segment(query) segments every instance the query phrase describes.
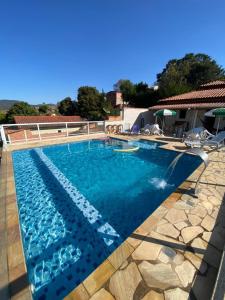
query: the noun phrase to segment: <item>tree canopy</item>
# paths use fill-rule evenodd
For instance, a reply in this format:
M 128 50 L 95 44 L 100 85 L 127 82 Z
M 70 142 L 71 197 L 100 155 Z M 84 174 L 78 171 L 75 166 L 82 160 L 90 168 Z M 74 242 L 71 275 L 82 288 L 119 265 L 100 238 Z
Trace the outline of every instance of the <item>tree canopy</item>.
M 39 105 L 39 106 L 38 110 L 40 114 L 48 114 L 50 112 L 50 108 L 48 104 L 42 103 L 44 104 Z
M 78 98 L 77 96 L 78 101 L 77 104 L 79 113 L 81 117 L 86 118 L 89 120 L 103 120 L 112 108 L 110 103 L 106 98 L 104 92 L 100 93 L 95 87 L 87 86 L 83 86 L 78 89 Z
M 19 115 L 26 115 L 24 116 L 33 115 L 38 115 L 38 113 L 36 109 L 32 106 L 25 102 L 21 102 L 14 104 L 8 111 L 6 114 L 6 122 L 9 123 L 13 123 L 14 119 L 14 116 Z
M 134 107 L 148 107 L 155 104 L 159 98 L 159 96 L 158 91 L 156 91 L 152 88 L 148 87 L 148 83 L 140 82 L 135 84 L 130 81 L 130 80 L 125 79 L 121 79 L 115 84 L 114 85 L 114 90 L 119 91 L 122 93 L 123 101 Z
M 209 56 L 205 54 L 195 54 L 191 53 L 186 55 L 180 59 L 173 59 L 168 62 L 165 67 L 161 73 L 157 74 L 157 81 L 161 98 L 179 94 L 190 91 L 197 88 L 202 84 L 211 81 L 225 78 L 225 70 L 220 66 L 216 62 L 216 61 Z
M 57 106 L 58 108 L 59 113 L 62 115 L 74 115 L 76 111 L 76 107 L 75 102 L 69 97 L 67 97 L 65 98 L 59 102 Z

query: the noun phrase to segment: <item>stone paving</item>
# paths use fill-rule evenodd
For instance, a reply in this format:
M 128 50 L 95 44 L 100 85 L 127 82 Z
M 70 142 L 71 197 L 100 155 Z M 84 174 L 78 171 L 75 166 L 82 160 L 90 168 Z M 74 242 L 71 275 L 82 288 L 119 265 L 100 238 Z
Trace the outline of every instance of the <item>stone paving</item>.
M 201 171 L 201 166 L 179 187 L 177 191 L 170 196 L 108 259 L 106 265 L 102 265 L 97 269 L 99 273 L 104 274 L 99 276 L 94 272 L 72 293 L 65 299 L 96 300 L 158 300 L 182 299 L 206 300 L 211 298 L 219 266 L 225 239 L 225 206 L 223 202 L 225 190 L 225 151 L 210 153 L 210 162 L 198 187 L 198 197 L 192 194 L 196 179 Z M 112 265 L 111 269 L 108 264 Z

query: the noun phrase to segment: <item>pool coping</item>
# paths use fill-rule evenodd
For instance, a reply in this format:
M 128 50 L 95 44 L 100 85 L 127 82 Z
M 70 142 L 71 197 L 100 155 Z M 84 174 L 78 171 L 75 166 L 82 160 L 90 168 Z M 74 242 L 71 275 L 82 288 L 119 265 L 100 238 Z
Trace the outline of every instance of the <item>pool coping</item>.
M 19 221 L 14 178 L 12 158 L 11 154 L 13 150 L 25 149 L 35 147 L 30 144 L 25 145 L 16 145 L 10 149 L 3 150 L 1 171 L 3 175 L 1 179 L 1 202 L 5 202 L 6 211 L 5 230 L 3 230 L 7 235 L 6 239 L 7 257 L 9 292 L 8 296 L 12 299 L 32 299 L 31 289 L 26 276 L 27 273 L 22 241 L 21 237 L 21 233 L 19 229 Z M 132 253 L 139 244 L 130 235 L 120 246 L 77 287 L 68 294 L 64 299 L 88 299 L 92 297 L 120 267 Z M 151 231 L 157 222 L 159 222 L 162 217 L 160 211 L 164 207 L 170 208 L 171 206 L 181 198 L 182 194 L 177 190 L 190 188 L 191 183 L 189 181 L 201 172 L 201 164 L 171 195 L 164 200 L 161 204 L 133 233 L 140 233 L 144 235 Z M 67 143 L 69 142 L 87 140 L 87 136 L 82 136 L 73 140 L 50 143 L 47 141 L 38 145 L 39 146 Z M 89 139 L 98 138 L 96 135 L 92 135 Z M 154 139 L 143 137 L 147 140 L 154 141 Z M 131 137 L 124 137 L 124 140 L 129 140 Z M 163 145 L 159 147 L 166 147 Z M 166 149 L 170 150 L 174 149 Z

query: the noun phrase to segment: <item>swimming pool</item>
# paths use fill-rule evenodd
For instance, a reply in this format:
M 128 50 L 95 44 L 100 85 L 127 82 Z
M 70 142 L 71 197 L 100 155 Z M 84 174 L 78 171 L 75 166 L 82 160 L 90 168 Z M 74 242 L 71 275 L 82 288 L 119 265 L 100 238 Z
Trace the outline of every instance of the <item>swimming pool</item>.
M 166 170 L 172 160 L 176 157 L 177 153 L 160 148 L 161 144 L 142 140 L 129 142 L 114 139 L 109 141 L 92 140 L 67 144 L 17 151 L 13 152 L 13 160 L 19 216 L 28 275 L 32 288 L 34 299 L 61 299 L 79 284 L 125 240 L 161 203 L 179 185 L 188 177 L 200 163 L 200 159 L 190 155 L 183 155 L 180 159 L 173 174 L 169 176 Z M 138 151 L 131 153 L 114 152 L 114 149 L 126 148 L 132 146 L 139 147 Z M 166 184 L 158 184 L 162 182 Z

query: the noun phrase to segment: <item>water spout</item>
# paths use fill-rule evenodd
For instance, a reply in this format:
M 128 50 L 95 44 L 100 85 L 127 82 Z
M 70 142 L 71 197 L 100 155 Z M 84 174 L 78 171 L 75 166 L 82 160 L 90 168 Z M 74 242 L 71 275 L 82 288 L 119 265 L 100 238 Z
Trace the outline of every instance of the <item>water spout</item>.
M 184 153 L 183 152 L 179 154 L 178 154 L 170 164 L 167 169 L 165 175 L 166 180 L 168 181 L 173 173 L 176 166 L 180 158 L 182 157 Z

